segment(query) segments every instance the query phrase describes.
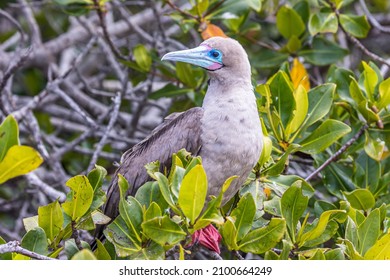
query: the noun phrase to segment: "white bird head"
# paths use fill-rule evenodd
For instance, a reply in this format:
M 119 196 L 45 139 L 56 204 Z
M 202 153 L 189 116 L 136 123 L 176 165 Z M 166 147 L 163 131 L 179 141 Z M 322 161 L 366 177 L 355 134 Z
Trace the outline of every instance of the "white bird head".
M 166 54 L 162 57 L 162 60 L 180 61 L 199 66 L 209 71 L 209 75 L 219 80 L 232 79 L 235 77 L 249 79 L 250 81 L 251 71 L 248 57 L 245 51 L 238 41 L 230 38 L 217 37 L 213 37 L 201 43 L 198 47 L 191 49 L 171 52 Z

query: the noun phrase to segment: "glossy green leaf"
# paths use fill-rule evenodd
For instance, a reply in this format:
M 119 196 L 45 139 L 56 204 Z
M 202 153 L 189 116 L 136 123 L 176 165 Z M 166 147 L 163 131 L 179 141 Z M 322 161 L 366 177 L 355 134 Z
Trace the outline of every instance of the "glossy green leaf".
M 346 247 L 346 249 L 345 251 L 350 260 L 362 260 L 363 258 L 356 249 L 354 245 L 348 240 L 344 239 L 343 241 Z
M 177 213 L 181 213 L 180 212 L 176 206 L 176 205 L 171 194 L 169 187 L 169 182 L 167 178 L 161 173 L 159 172 L 157 172 L 153 174 L 156 177 L 160 190 L 161 193 L 167 203 L 168 203 L 172 210 L 173 210 Z
M 108 241 L 114 244 L 116 254 L 120 257 L 125 257 L 130 255 L 140 250 L 142 248 L 138 244 L 134 237 L 130 235 L 130 229 L 128 228 L 126 223 L 121 216 L 117 216 L 114 221 L 107 226 L 104 231 L 104 235 L 105 235 Z
M 325 184 L 328 190 L 333 194 L 341 198 L 342 194 L 341 191 L 351 191 L 357 188 L 357 187 L 352 179 L 353 175 L 353 171 L 341 164 L 337 163 L 332 163 L 326 167 L 323 172 L 322 171 Z
M 236 229 L 234 220 L 233 218 L 228 216 L 225 222 L 222 226 L 220 232 L 222 236 L 224 242 L 229 250 L 237 250 L 238 247 L 237 242 L 237 229 Z
M 248 233 L 252 226 L 253 220 L 255 216 L 256 210 L 256 204 L 253 197 L 251 193 L 246 193 L 239 201 L 236 208 L 232 211 L 231 215 L 235 220 L 235 227 L 237 231 L 237 241 L 239 241 Z
M 338 140 L 338 139 L 351 132 L 351 128 L 347 125 L 340 121 L 335 120 L 331 119 L 327 119 L 306 138 L 300 143 L 301 147 L 300 151 L 305 152 L 312 154 L 316 154 L 323 151 Z
M 272 184 L 268 185 L 271 189 L 275 191 L 278 195 L 282 196 L 285 191 L 293 185 L 296 186 L 300 187 L 302 190 L 303 195 L 309 197 L 309 198 L 313 196 L 315 191 L 313 187 L 302 179 L 301 177 L 294 175 L 280 175 L 282 176 L 272 177 L 268 178 L 271 180 Z
M 280 117 L 283 129 L 285 129 L 294 116 L 293 112 L 296 110 L 296 102 L 294 97 L 292 84 L 289 78 L 285 72 L 280 71 L 271 78 L 270 78 L 268 82 L 271 94 L 271 101 L 272 101 L 271 105 L 277 112 Z
M 94 191 L 102 187 L 103 183 L 104 180 L 107 175 L 107 173 L 106 169 L 101 166 L 96 165 L 94 169 L 89 172 L 87 177 Z
M 204 207 L 207 191 L 207 179 L 205 171 L 202 165 L 196 165 L 185 175 L 180 188 L 178 202 L 181 209 L 187 218 L 194 224 L 196 219 L 199 215 Z
M 101 260 L 111 260 L 111 257 L 109 253 L 102 243 L 99 239 L 96 239 L 97 248 L 94 252 L 96 259 Z
M 40 206 L 38 209 L 38 222 L 39 226 L 45 231 L 46 235 L 49 240 L 53 241 L 60 231 L 62 227 L 64 220 L 62 211 L 59 203 L 57 200 L 45 206 Z
M 10 115 L 1 123 L 0 128 L 0 162 L 2 161 L 10 147 L 14 146 L 15 145 L 19 145 L 19 131 L 17 122 L 13 116 L 11 115 Z
M 382 81 L 379 85 L 379 99 L 377 104 L 378 110 L 384 109 L 385 108 L 390 105 L 390 78 L 385 79 L 387 80 Z
M 307 116 L 303 124 L 302 123 L 303 128 L 307 128 L 309 126 L 313 124 L 325 116 L 329 111 L 332 105 L 335 88 L 335 84 L 324 84 L 311 89 L 308 93 L 308 98 L 309 106 Z
M 331 218 L 331 216 L 335 216 L 335 214 L 341 213 L 345 213 L 345 211 L 343 210 L 330 210 L 323 212 L 317 222 L 316 226 L 307 232 L 303 233 L 302 235 L 297 237 L 299 247 L 301 247 L 305 246 L 308 242 L 316 239 L 322 235 L 326 229 L 327 226 Z
M 367 132 L 365 142 L 364 149 L 368 156 L 377 161 L 381 161 L 384 153 L 385 151 L 386 145 L 384 141 L 378 138 L 377 139 L 373 139 Z
M 365 15 L 360 16 L 356 15 L 352 15 L 340 14 L 339 19 L 340 19 L 340 23 L 344 30 L 355 37 L 360 38 L 365 38 L 370 30 L 370 26 Z
M 174 222 L 167 216 L 157 217 L 151 220 L 146 221 L 142 223 L 142 227 L 144 234 L 155 242 L 161 245 L 173 245 L 179 242 L 185 238 L 186 234 L 181 228 L 181 227 Z
M 269 168 L 264 171 L 265 173 L 266 171 L 269 176 L 275 176 L 281 174 L 285 168 L 286 161 L 287 161 L 290 154 L 294 152 L 300 148 L 300 146 L 296 144 L 291 144 L 287 149 L 284 154 L 280 157 L 276 163 Z
M 332 220 L 328 222 L 324 230 L 321 234 L 314 238 L 309 240 L 306 240 L 304 247 L 311 247 L 311 248 L 321 245 L 319 244 L 323 244 L 335 236 L 339 227 L 337 223 L 333 220 Z
M 74 221 L 83 216 L 89 209 L 91 205 L 93 198 L 93 189 L 89 182 L 88 178 L 86 176 L 78 175 L 70 179 L 65 183 L 71 190 L 71 198 L 62 204 L 62 208 L 67 215 L 71 217 L 72 221 Z
M 319 33 L 336 33 L 338 29 L 338 21 L 336 16 L 334 12 L 321 12 L 317 13 L 314 13 L 311 15 L 308 27 L 310 34 L 313 36 Z
M 358 245 L 359 240 L 358 237 L 357 226 L 353 219 L 352 218 L 348 216 L 347 218 L 345 230 L 345 238 L 348 239 L 356 248 Z
M 300 187 L 295 186 L 291 186 L 283 195 L 281 199 L 281 209 L 282 217 L 285 219 L 289 235 L 293 243 L 295 243 L 295 235 L 297 227 L 298 222 L 301 217 L 306 209 L 308 202 L 309 198 L 303 195 Z
M 83 249 L 75 254 L 71 259 L 72 260 L 94 260 L 98 259 L 96 257 L 91 250 L 87 249 Z
M 315 37 L 311 46 L 311 48 L 308 47 L 298 52 L 298 55 L 302 56 L 306 61 L 315 65 L 323 66 L 324 65 L 328 65 L 336 62 L 340 60 L 348 54 L 348 50 L 340 47 L 339 45 L 327 40 L 320 37 Z
M 135 253 L 131 254 L 130 259 L 133 260 L 164 260 L 165 258 L 165 251 L 163 246 L 152 241 L 148 244 L 148 246 Z
M 379 80 L 378 75 L 374 68 L 373 68 L 368 64 L 366 62 L 362 61 L 362 63 L 364 70 L 359 80 L 363 79 L 363 84 L 368 97 L 371 102 L 374 102 L 375 90 Z
M 348 69 L 342 68 L 335 65 L 331 65 L 328 71 L 327 76 L 327 82 L 336 84 L 336 91 L 341 98 L 346 101 L 351 102 L 352 101 L 350 93 L 350 85 L 352 78 L 353 76 L 354 78 L 354 73 Z
M 302 44 L 301 40 L 296 36 L 294 35 L 292 35 L 289 39 L 286 45 L 287 50 L 291 53 L 293 54 L 295 53 L 301 48 Z
M 289 55 L 285 53 L 277 52 L 272 50 L 264 49 L 257 55 L 251 61 L 252 66 L 260 68 L 272 68 L 280 66 L 283 62 L 285 62 Z
M 157 203 L 154 202 L 153 201 L 145 212 L 144 215 L 144 219 L 145 221 L 150 220 L 156 217 L 162 216 L 162 212 L 160 208 Z
M 185 85 L 189 87 L 194 88 L 196 87 L 196 81 L 194 78 L 194 72 L 192 68 L 188 63 L 178 62 L 176 64 L 176 74 L 180 81 Z
M 371 192 L 369 190 L 365 189 L 357 189 L 353 191 L 348 193 L 344 193 L 344 194 L 346 198 L 353 208 L 366 211 L 374 207 L 375 203 L 375 199 Z
M 140 243 L 142 241 L 140 231 L 141 233 L 141 225 L 143 221 L 143 214 L 142 207 L 137 200 L 133 197 L 129 196 L 126 200 L 122 198 L 119 203 L 119 212 L 126 224 L 129 229 L 129 234 L 134 237 L 132 240 L 135 240 Z
M 359 225 L 358 230 L 359 243 L 358 250 L 363 257 L 368 250 L 368 249 L 372 247 L 376 242 L 380 234 L 380 212 L 378 208 L 376 208 L 370 213 L 364 221 L 364 222 Z
M 276 25 L 279 31 L 282 35 L 284 37 L 287 39 L 294 35 L 298 37 L 305 31 L 305 25 L 302 19 L 297 12 L 293 9 L 286 6 L 282 6 L 279 10 L 277 14 L 276 23 Z
M 265 252 L 274 247 L 282 238 L 285 233 L 286 227 L 286 220 L 277 218 L 272 218 L 269 224 L 265 227 L 256 229 L 250 232 L 243 238 L 239 244 L 239 250 L 246 252 L 251 252 L 256 254 L 260 254 Z
M 325 252 L 325 256 L 326 260 L 345 260 L 344 254 L 342 249 L 340 248 L 335 248 L 337 249 L 332 249 L 328 251 Z
M 42 164 L 43 160 L 41 156 L 33 147 L 15 145 L 9 148 L 3 159 L 0 163 L 0 184 L 1 184 L 8 180 L 16 177 L 22 175 L 26 174 L 33 170 L 37 168 Z
M 349 88 L 350 94 L 352 98 L 356 103 L 356 104 L 360 104 L 362 102 L 366 101 L 367 99 L 362 91 L 359 86 L 358 82 L 353 78 L 352 79 L 349 86 Z
M 48 244 L 49 246 L 45 232 L 42 228 L 38 227 L 36 227 L 25 234 L 21 241 L 21 247 L 39 254 L 43 255 L 47 255 L 48 253 Z
M 373 260 L 390 260 L 390 233 L 387 233 L 378 240 L 375 243 L 370 249 L 368 249 L 364 256 L 364 259 Z
M 168 208 L 168 204 L 165 200 L 160 190 L 160 188 L 158 182 L 146 182 L 145 184 L 140 187 L 137 191 L 135 195 L 135 197 L 140 204 L 145 206 L 147 209 L 153 201 L 154 202 L 159 205 L 160 209 L 164 209 Z

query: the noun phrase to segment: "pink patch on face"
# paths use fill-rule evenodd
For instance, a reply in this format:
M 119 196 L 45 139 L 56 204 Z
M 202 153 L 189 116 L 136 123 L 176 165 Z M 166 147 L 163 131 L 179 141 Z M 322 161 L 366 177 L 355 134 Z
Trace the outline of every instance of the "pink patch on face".
M 221 68 L 222 68 L 223 65 L 222 65 L 218 63 L 214 63 L 206 68 L 209 70 L 217 70 Z

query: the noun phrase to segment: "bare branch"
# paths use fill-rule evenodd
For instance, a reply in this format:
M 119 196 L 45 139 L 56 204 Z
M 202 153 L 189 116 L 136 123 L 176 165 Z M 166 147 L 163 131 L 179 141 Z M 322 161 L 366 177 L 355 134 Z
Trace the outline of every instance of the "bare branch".
M 54 260 L 56 259 L 52 258 L 39 254 L 23 248 L 21 247 L 19 242 L 17 241 L 11 241 L 5 244 L 1 245 L 0 246 L 0 254 L 8 253 L 12 253 L 12 252 L 21 254 L 25 256 L 30 257 L 34 259 L 41 260 Z
M 356 142 L 368 127 L 369 126 L 365 123 L 353 137 L 348 141 L 334 154 L 329 158 L 318 168 L 312 173 L 307 177 L 305 179 L 306 181 L 310 181 L 312 179 L 317 175 L 325 168 L 330 164 L 338 159 L 339 156 L 347 150 L 350 146 Z

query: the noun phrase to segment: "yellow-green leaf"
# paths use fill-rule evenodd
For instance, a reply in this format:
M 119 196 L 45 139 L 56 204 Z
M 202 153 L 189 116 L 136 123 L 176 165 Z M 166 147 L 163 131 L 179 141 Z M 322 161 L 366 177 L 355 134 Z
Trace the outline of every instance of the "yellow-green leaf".
M 87 249 L 83 249 L 75 254 L 71 259 L 72 260 L 97 260 L 96 256 L 93 254 L 91 250 Z
M 193 224 L 201 212 L 204 206 L 207 193 L 207 179 L 205 171 L 202 165 L 197 165 L 191 169 L 184 177 L 179 191 L 179 195 L 178 202 L 181 209 L 186 216 Z
M 299 127 L 301 126 L 305 119 L 307 115 L 308 109 L 308 96 L 305 87 L 301 84 L 299 84 L 297 88 L 297 89 L 294 90 L 294 97 L 298 106 L 294 112 L 294 116 L 290 123 L 288 125 L 286 129 L 286 133 L 287 135 L 293 133 L 298 130 Z
M 366 211 L 370 209 L 375 206 L 375 199 L 373 195 L 369 190 L 365 189 L 357 189 L 351 192 L 345 192 L 344 194 L 349 202 L 353 208 Z
M 389 104 L 390 106 L 390 78 L 385 79 L 387 80 L 382 81 L 379 85 L 379 99 L 377 105 L 378 109 L 380 110 L 387 107 Z
M 93 199 L 93 189 L 89 182 L 88 178 L 82 175 L 78 175 L 69 179 L 65 184 L 72 190 L 71 194 L 72 194 L 71 198 L 62 204 L 62 208 L 67 215 L 71 217 L 72 221 L 74 221 L 78 218 L 82 217 L 86 213 L 90 207 Z
M 63 214 L 59 203 L 56 199 L 56 201 L 45 206 L 42 206 L 38 208 L 38 222 L 40 227 L 45 231 L 46 235 L 49 239 L 49 240 L 53 241 L 54 239 L 60 231 L 62 227 L 64 219 L 63 218 Z
M 364 256 L 364 259 L 373 260 L 389 260 L 390 258 L 390 232 L 388 232 L 388 233 L 378 240 L 376 242 L 366 253 Z
M 179 225 L 174 222 L 167 216 L 161 217 L 155 217 L 154 219 L 146 221 L 142 223 L 142 227 L 144 234 L 157 243 L 161 245 L 173 245 L 177 243 L 185 238 L 186 234 Z
M 35 169 L 39 167 L 43 161 L 41 156 L 34 148 L 26 146 L 19 146 L 15 145 L 10 148 L 7 152 L 4 158 L 0 163 L 0 184 L 8 180 L 18 176 L 26 174 Z
M 147 72 L 149 71 L 152 64 L 152 59 L 148 51 L 144 45 L 137 45 L 134 49 L 133 48 L 134 58 L 137 64 L 143 71 Z
M 9 149 L 9 148 L 15 145 L 19 145 L 19 132 L 18 125 L 16 121 L 12 115 L 9 115 L 3 122 L 0 126 L 0 163 Z

